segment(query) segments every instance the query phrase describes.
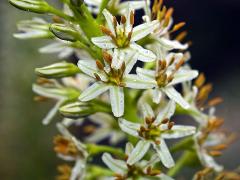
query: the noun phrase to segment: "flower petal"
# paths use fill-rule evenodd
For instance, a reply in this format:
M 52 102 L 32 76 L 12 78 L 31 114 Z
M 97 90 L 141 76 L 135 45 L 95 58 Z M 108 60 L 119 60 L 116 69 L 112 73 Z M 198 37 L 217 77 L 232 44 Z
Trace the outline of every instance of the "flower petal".
M 127 171 L 127 166 L 124 161 L 113 159 L 111 155 L 107 153 L 104 153 L 102 157 L 103 162 L 111 169 L 114 173 L 123 174 Z
M 160 123 L 165 119 L 167 118 L 170 119 L 170 118 L 175 112 L 176 105 L 174 101 L 172 100 L 170 100 L 168 104 L 162 109 L 160 111 L 157 116 L 156 121 L 155 119 L 154 124 L 156 124 L 156 125 Z
M 71 176 L 69 180 L 71 180 L 82 179 L 83 175 L 84 177 L 86 164 L 85 160 L 78 158 L 78 159 L 75 164 L 71 172 Z
M 114 49 L 113 57 L 112 60 L 111 67 L 115 69 L 120 69 L 124 61 L 125 55 L 124 57 L 124 52 L 122 51 L 117 50 L 119 49 Z
M 149 141 L 141 140 L 137 143 L 136 147 L 133 150 L 129 156 L 127 160 L 127 164 L 132 165 L 136 163 L 137 162 L 142 159 L 149 149 L 151 144 Z
M 170 86 L 180 83 L 187 81 L 189 81 L 197 77 L 198 75 L 198 71 L 194 70 L 182 70 L 178 72 L 174 75 L 174 79 L 171 81 L 172 82 L 167 85 Z
M 169 51 L 175 49 L 177 49 L 184 50 L 188 48 L 188 46 L 189 45 L 185 44 L 184 45 L 175 40 L 170 40 L 166 38 L 159 38 L 158 41 L 162 46 L 164 48 Z
M 136 71 L 139 76 L 142 77 L 148 78 L 151 79 L 155 79 L 155 71 L 141 68 L 137 67 Z
M 171 130 L 166 132 L 161 135 L 162 138 L 166 139 L 181 138 L 186 136 L 193 135 L 195 132 L 196 134 L 196 128 L 193 126 L 188 126 L 178 125 L 174 125 Z
M 143 114 L 144 119 L 147 118 L 153 118 L 155 116 L 153 111 L 150 105 L 146 103 L 143 103 L 141 106 L 141 107 Z
M 129 156 L 132 151 L 133 151 L 134 147 L 129 141 L 126 145 L 125 150 L 125 154 Z
M 138 132 L 139 128 L 140 130 L 141 125 L 136 123 L 133 123 L 122 118 L 119 118 L 119 125 L 122 131 L 123 131 L 133 136 L 138 137 L 139 137 Z
M 123 115 L 124 111 L 124 95 L 123 88 L 118 86 L 111 86 L 110 89 L 110 99 L 111 103 L 112 111 L 115 117 L 121 117 Z
M 95 78 L 95 74 L 94 76 L 95 73 L 98 74 L 102 81 L 106 81 L 107 79 L 106 75 L 104 73 L 100 72 L 99 71 L 96 64 L 96 61 L 92 60 L 79 60 L 78 62 L 78 66 L 81 71 L 90 76 L 94 78 Z
M 130 5 L 133 9 L 134 7 L 134 10 L 137 10 L 145 7 L 146 4 L 145 1 L 139 0 L 137 1 L 133 1 L 133 2 L 131 1 L 123 2 L 118 5 L 119 13 L 119 14 L 124 15 L 127 13 L 126 10 Z
M 156 88 L 154 89 L 153 90 L 153 102 L 157 104 L 159 104 L 161 100 L 162 96 L 162 92 L 157 88 Z
M 162 139 L 160 139 L 160 144 L 158 145 L 154 143 L 153 146 L 154 144 L 154 148 L 157 152 L 161 160 L 161 161 L 165 167 L 170 168 L 174 166 L 175 165 L 174 161 L 172 157 L 164 140 Z
M 104 9 L 103 12 L 103 14 L 107 22 L 109 28 L 113 35 L 116 35 L 115 32 L 113 21 L 113 17 L 111 13 L 106 9 Z
M 130 46 L 131 48 L 138 51 L 138 58 L 140 61 L 147 62 L 151 62 L 155 60 L 156 58 L 156 56 L 152 51 L 145 49 L 137 44 L 135 43 L 131 43 Z
M 91 40 L 93 43 L 94 44 L 100 48 L 105 49 L 109 49 L 116 48 L 116 46 L 112 41 L 111 37 L 107 36 L 103 36 L 99 37 L 95 37 L 91 38 Z
M 106 91 L 110 88 L 109 86 L 103 83 L 97 82 L 95 83 L 82 92 L 80 96 L 79 95 L 79 100 L 82 101 L 88 101 L 93 99 Z
M 133 34 L 132 32 L 131 42 L 134 42 L 139 40 L 151 33 L 159 26 L 159 22 L 157 20 L 153 20 L 155 21 L 145 23 L 137 26 L 133 28 Z
M 155 80 L 152 80 L 152 81 L 148 79 L 137 76 L 139 75 L 130 74 L 125 77 L 124 78 L 124 83 L 127 85 L 125 86 L 130 88 L 137 89 L 150 89 L 156 86 L 156 84 Z
M 185 109 L 189 109 L 190 107 L 189 103 L 184 100 L 181 94 L 177 92 L 174 88 L 170 86 L 171 87 L 167 87 L 162 89 L 166 94 L 169 98 L 173 100 L 177 103 L 183 108 Z
M 129 74 L 133 68 L 137 61 L 138 57 L 138 55 L 136 51 L 132 51 L 128 53 L 127 52 L 125 59 L 126 66 L 125 73 L 125 74 Z

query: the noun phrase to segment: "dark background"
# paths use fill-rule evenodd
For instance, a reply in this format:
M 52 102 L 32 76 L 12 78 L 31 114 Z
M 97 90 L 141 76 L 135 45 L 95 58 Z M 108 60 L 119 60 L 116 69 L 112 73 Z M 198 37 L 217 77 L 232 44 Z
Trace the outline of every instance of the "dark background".
M 41 119 L 52 105 L 52 103 L 42 104 L 36 103 L 32 100 L 34 95 L 31 90 L 31 84 L 36 79 L 33 69 L 57 61 L 56 56 L 39 54 L 37 49 L 47 43 L 43 40 L 37 41 L 33 40 L 29 41 L 23 41 L 17 40 L 12 37 L 12 33 L 16 32 L 16 22 L 36 15 L 20 11 L 9 5 L 7 1 L 0 1 L 0 39 L 0 135 L 0 179 L 6 180 L 10 179 L 31 180 L 53 179 L 56 173 L 55 168 L 58 161 L 52 150 L 52 137 L 56 132 L 54 124 L 46 127 L 41 124 Z M 209 81 L 214 84 L 214 90 L 213 95 L 222 96 L 225 100 L 223 104 L 218 107 L 217 113 L 226 119 L 225 128 L 239 133 L 240 125 L 239 115 L 240 107 L 240 48 L 239 44 L 240 40 L 239 34 L 240 22 L 240 0 L 165 0 L 166 4 L 173 6 L 175 10 L 174 16 L 175 22 L 186 21 L 189 34 L 188 39 L 193 41 L 193 46 L 190 48 L 192 55 L 191 65 L 207 75 Z M 240 143 L 238 141 L 226 151 L 223 157 L 218 160 L 223 163 L 227 169 L 235 169 L 240 163 L 239 153 L 240 147 Z

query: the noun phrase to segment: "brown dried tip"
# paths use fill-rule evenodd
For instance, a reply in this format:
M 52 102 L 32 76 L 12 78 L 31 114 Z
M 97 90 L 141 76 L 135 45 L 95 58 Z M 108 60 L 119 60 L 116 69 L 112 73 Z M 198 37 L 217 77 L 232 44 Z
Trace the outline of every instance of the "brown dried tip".
M 100 62 L 102 61 L 96 60 L 96 64 L 98 69 L 100 70 L 104 70 L 104 65 Z
M 131 11 L 130 16 L 130 24 L 133 25 L 134 25 L 134 11 Z
M 202 72 L 195 81 L 195 86 L 199 88 L 203 86 L 206 80 L 205 76 Z

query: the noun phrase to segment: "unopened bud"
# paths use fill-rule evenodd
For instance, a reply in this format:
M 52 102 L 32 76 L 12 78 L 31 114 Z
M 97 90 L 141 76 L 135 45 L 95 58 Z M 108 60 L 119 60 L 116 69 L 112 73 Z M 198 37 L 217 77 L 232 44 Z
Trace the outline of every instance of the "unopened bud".
M 9 0 L 10 5 L 11 4 L 17 8 L 25 11 L 29 11 L 31 12 L 43 14 L 44 13 L 48 13 L 50 8 L 49 7 L 48 3 L 46 1 L 42 0 Z
M 44 67 L 40 68 L 36 68 L 35 71 L 38 76 L 48 78 L 60 78 L 65 77 L 72 76 L 80 72 L 80 69 L 75 65 L 71 63 L 63 62 L 59 62 L 61 63 L 57 63 Z

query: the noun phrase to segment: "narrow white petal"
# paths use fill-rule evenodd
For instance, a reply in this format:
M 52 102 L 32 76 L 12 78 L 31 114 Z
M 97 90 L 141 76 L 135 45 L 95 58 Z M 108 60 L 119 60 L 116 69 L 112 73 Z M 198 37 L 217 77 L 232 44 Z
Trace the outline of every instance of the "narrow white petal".
M 190 108 L 190 107 L 189 103 L 185 101 L 180 93 L 176 91 L 173 87 L 169 86 L 171 87 L 162 88 L 162 89 L 166 94 L 169 98 L 173 100 L 177 103 L 183 108 L 186 109 Z
M 100 141 L 105 139 L 106 138 L 110 135 L 110 133 L 109 129 L 103 128 L 105 129 L 101 128 L 96 130 L 95 129 L 94 133 L 89 136 L 85 138 L 86 141 L 92 143 L 96 143 L 100 142 Z
M 124 161 L 118 160 L 113 159 L 111 155 L 107 153 L 104 153 L 102 157 L 103 162 L 114 172 L 120 174 L 124 174 L 127 170 L 127 166 Z
M 142 47 L 134 43 L 131 43 L 130 46 L 131 48 L 137 51 L 138 51 L 138 58 L 140 61 L 147 62 L 151 62 L 155 60 L 156 60 L 156 56 L 152 51 L 145 49 Z
M 132 165 L 136 163 L 137 162 L 142 159 L 149 149 L 151 144 L 149 141 L 141 140 L 137 143 L 137 145 L 136 146 L 131 153 L 128 158 L 127 163 L 127 164 Z
M 124 61 L 124 56 L 123 52 L 119 51 L 118 49 L 114 49 L 114 51 L 112 61 L 111 67 L 115 69 L 120 69 Z
M 41 31 L 33 30 L 32 31 L 17 33 L 13 34 L 14 37 L 20 39 L 24 39 L 39 38 L 44 38 L 49 36 L 49 33 L 45 31 Z
M 119 125 L 122 131 L 123 131 L 133 136 L 138 137 L 139 137 L 138 132 L 139 128 L 140 130 L 141 125 L 136 123 L 133 123 L 122 118 L 119 118 Z
M 138 57 L 138 55 L 136 51 L 132 51 L 126 55 L 125 60 L 126 65 L 125 74 L 129 74 L 133 68 L 137 61 Z
M 96 61 L 92 60 L 79 60 L 78 62 L 78 66 L 81 71 L 90 76 L 94 78 L 95 78 L 95 74 L 94 76 L 95 73 L 98 74 L 101 79 L 101 80 L 106 81 L 107 79 L 106 75 L 104 73 L 100 72 L 99 71 L 96 64 Z
M 85 90 L 83 91 L 79 97 L 79 100 L 84 101 L 88 101 L 93 99 L 103 93 L 109 89 L 109 86 L 103 83 L 97 82 L 95 83 Z
M 157 104 L 159 104 L 161 100 L 162 96 L 162 92 L 157 88 L 156 88 L 154 89 L 153 90 L 153 102 Z
M 171 83 L 167 84 L 170 86 L 180 83 L 187 81 L 188 81 L 192 80 L 198 76 L 198 71 L 194 70 L 182 70 L 178 72 L 174 75 L 174 78 Z
M 155 119 L 154 124 L 156 124 L 156 125 L 162 122 L 162 120 L 166 119 L 166 118 L 170 119 L 170 118 L 175 112 L 176 105 L 174 101 L 172 100 L 170 100 L 166 106 L 162 109 L 160 111 L 157 116 L 156 121 Z
M 151 79 L 155 79 L 155 71 L 141 68 L 138 67 L 136 70 L 136 71 L 139 76 Z
M 129 141 L 126 145 L 125 150 L 125 154 L 129 156 L 132 151 L 133 151 L 134 147 Z
M 124 78 L 124 83 L 127 85 L 125 86 L 130 88 L 137 89 L 150 89 L 156 86 L 156 84 L 155 80 L 151 80 L 141 77 L 137 76 L 139 75 L 130 74 L 125 77 Z
M 84 3 L 88 4 L 86 5 L 96 6 L 100 6 L 101 4 L 101 0 L 84 0 Z
M 64 101 L 63 100 L 59 100 L 61 101 L 58 101 L 55 105 L 48 113 L 44 118 L 42 121 L 42 122 L 44 125 L 48 125 L 51 121 L 53 118 L 57 113 L 60 107 Z
M 143 114 L 144 119 L 147 118 L 153 118 L 155 116 L 153 111 L 150 105 L 146 103 L 143 103 L 141 106 L 141 107 Z
M 103 36 L 99 37 L 95 37 L 90 40 L 97 46 L 103 49 L 109 49 L 116 48 L 116 46 L 112 41 L 111 37 L 107 36 Z
M 45 46 L 39 49 L 39 52 L 42 53 L 55 53 L 61 51 L 65 46 L 65 44 L 60 42 L 54 42 L 56 43 L 52 43 Z
M 117 35 L 115 33 L 113 22 L 113 17 L 111 13 L 106 9 L 104 9 L 103 12 L 103 14 L 107 22 L 109 28 L 113 35 Z
M 187 136 L 192 135 L 196 133 L 196 128 L 193 126 L 188 126 L 178 125 L 174 125 L 171 130 L 172 131 L 169 131 L 165 133 L 164 133 L 160 136 L 165 139 L 181 138 Z
M 198 155 L 200 160 L 203 165 L 207 167 L 212 168 L 216 171 L 219 172 L 223 170 L 223 166 L 219 165 L 214 159 L 213 157 L 204 152 L 199 152 Z
M 141 1 L 135 1 L 133 2 L 129 1 L 120 3 L 119 7 L 118 5 L 119 12 L 121 15 L 125 15 L 127 13 L 126 10 L 128 7 L 128 6 L 132 6 L 131 7 L 135 9 L 133 10 L 137 10 L 145 7 L 146 4 L 145 1 L 139 0 Z
M 70 180 L 72 180 L 81 179 L 81 177 L 85 174 L 84 170 L 85 172 L 86 162 L 84 160 L 80 159 L 78 159 L 75 164 L 72 170 Z
M 176 49 L 184 50 L 188 48 L 188 46 L 189 45 L 185 44 L 184 45 L 175 40 L 170 40 L 166 38 L 159 38 L 158 41 L 162 46 L 164 48 L 167 50 L 171 50 Z
M 133 28 L 133 31 L 131 41 L 134 42 L 139 40 L 151 33 L 159 26 L 159 22 L 157 20 L 153 20 L 155 21 L 145 23 L 137 26 Z
M 123 115 L 124 111 L 124 95 L 123 88 L 121 87 L 115 86 L 111 86 L 110 89 L 110 99 L 111 103 L 112 111 L 115 117 L 121 117 Z
M 154 148 L 157 152 L 161 160 L 161 161 L 165 167 L 170 168 L 174 166 L 175 165 L 174 161 L 172 157 L 164 140 L 162 139 L 160 139 L 160 144 L 158 145 L 157 146 L 154 142 L 153 146 L 154 144 Z

